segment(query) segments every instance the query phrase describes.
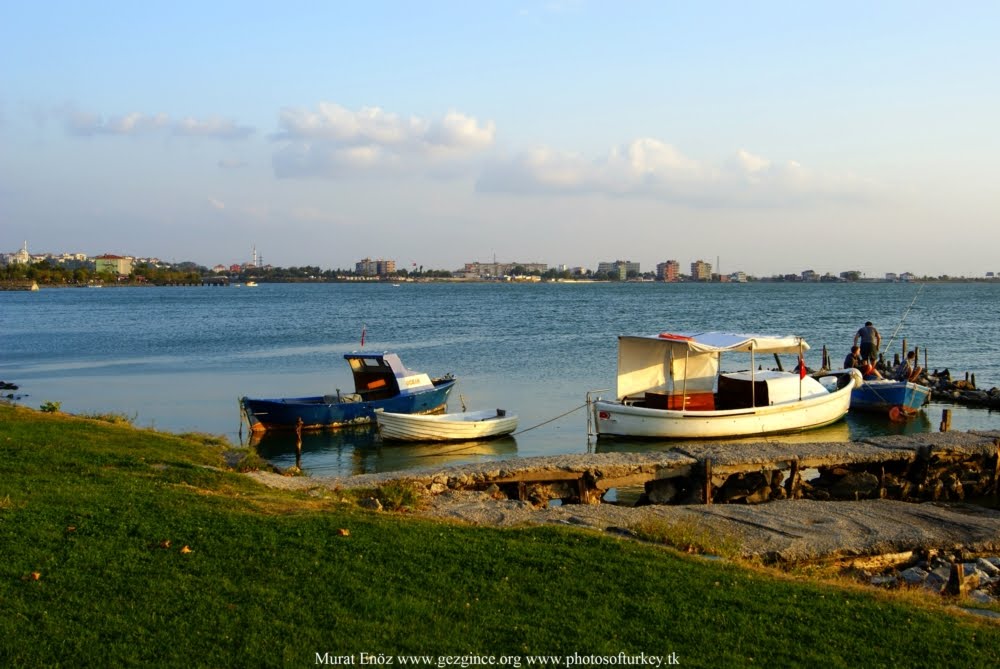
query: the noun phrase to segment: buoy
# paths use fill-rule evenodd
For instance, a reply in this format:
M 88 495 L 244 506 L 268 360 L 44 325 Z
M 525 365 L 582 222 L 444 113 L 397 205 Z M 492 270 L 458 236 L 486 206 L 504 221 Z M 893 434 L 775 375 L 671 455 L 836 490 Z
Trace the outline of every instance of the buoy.
M 903 410 L 899 406 L 895 406 L 890 409 L 889 413 L 889 417 L 891 421 L 897 422 L 901 422 L 905 420 L 906 416 Z

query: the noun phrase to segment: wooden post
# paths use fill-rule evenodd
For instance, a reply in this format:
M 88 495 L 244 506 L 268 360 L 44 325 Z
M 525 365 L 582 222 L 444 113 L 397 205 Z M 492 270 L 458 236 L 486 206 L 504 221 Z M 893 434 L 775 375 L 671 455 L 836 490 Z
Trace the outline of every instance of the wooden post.
M 775 352 L 774 357 L 777 367 L 779 371 L 784 371 L 782 363 L 778 354 L 776 353 Z
M 949 432 L 951 425 L 951 409 L 944 409 L 942 413 L 942 418 L 939 429 L 940 432 Z
M 703 502 L 707 505 L 712 504 L 712 480 L 713 476 L 712 471 L 712 458 L 706 458 L 704 465 Z
M 907 345 L 907 341 L 904 337 L 902 340 L 902 346 L 901 359 L 905 360 L 908 349 Z
M 798 458 L 794 458 L 791 462 L 790 467 L 790 472 L 788 481 L 786 485 L 786 490 L 788 499 L 795 499 L 798 488 L 799 464 Z
M 927 350 L 925 347 L 924 352 L 924 371 L 929 370 L 927 358 Z
M 826 370 L 830 369 L 830 361 L 827 347 L 824 343 L 822 351 L 822 369 Z
M 303 421 L 301 417 L 297 418 L 296 433 L 296 467 L 301 470 L 302 435 L 302 431 Z

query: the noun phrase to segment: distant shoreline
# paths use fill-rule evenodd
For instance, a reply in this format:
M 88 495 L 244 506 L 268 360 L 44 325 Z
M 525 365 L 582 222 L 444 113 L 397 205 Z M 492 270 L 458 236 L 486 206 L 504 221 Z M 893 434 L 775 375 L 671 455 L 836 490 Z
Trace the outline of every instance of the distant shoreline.
M 833 281 L 791 281 L 771 278 L 755 279 L 744 282 L 726 281 L 679 281 L 669 282 L 653 280 L 630 280 L 620 281 L 577 279 L 538 279 L 540 280 L 442 277 L 429 278 L 341 279 L 280 279 L 270 280 L 263 278 L 254 279 L 259 284 L 343 284 L 366 285 L 441 283 L 467 284 L 471 283 L 532 285 L 543 284 L 647 284 L 682 285 L 755 284 L 757 283 L 801 285 L 828 284 L 832 285 L 853 284 L 969 284 L 973 283 L 1000 284 L 1000 278 L 970 278 L 926 279 L 910 281 L 895 281 L 877 278 L 846 281 L 841 280 Z M 156 284 L 145 282 L 124 282 L 93 284 L 37 283 L 38 289 L 99 288 L 137 288 L 187 287 L 230 288 L 244 287 L 244 281 L 228 281 L 209 280 L 198 282 Z M 0 282 L 0 291 L 24 291 L 23 282 L 17 282 L 16 286 L 11 282 Z

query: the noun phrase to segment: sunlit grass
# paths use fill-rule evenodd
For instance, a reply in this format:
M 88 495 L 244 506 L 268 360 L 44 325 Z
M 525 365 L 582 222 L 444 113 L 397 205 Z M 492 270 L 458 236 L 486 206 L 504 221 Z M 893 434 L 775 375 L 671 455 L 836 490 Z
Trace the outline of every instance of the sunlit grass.
M 294 492 L 266 488 L 232 469 L 226 455 L 229 445 L 0 405 L 0 666 L 312 666 L 318 651 L 360 657 L 360 653 L 453 655 L 616 654 L 678 655 L 684 666 L 994 666 L 999 662 L 1000 630 L 995 626 L 946 614 L 943 606 L 895 600 L 882 594 L 774 575 L 727 561 L 708 561 L 637 541 L 569 528 L 491 529 L 420 520 L 410 514 L 360 510 L 355 493 L 316 487 Z M 726 546 L 718 536 L 703 540 L 693 527 L 655 529 L 665 538 L 721 552 Z M 380 496 L 402 510 L 414 503 L 408 490 L 383 487 Z

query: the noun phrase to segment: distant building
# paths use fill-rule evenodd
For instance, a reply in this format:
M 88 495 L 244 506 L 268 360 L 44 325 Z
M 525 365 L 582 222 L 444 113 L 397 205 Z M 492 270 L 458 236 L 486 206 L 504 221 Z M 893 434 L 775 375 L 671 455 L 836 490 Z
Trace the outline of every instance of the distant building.
M 676 282 L 680 275 L 679 262 L 675 260 L 667 260 L 666 262 L 660 263 L 656 267 L 656 278 L 665 282 Z
M 691 263 L 691 278 L 695 281 L 712 281 L 712 265 L 702 260 L 698 260 Z
M 548 270 L 547 264 L 541 263 L 524 263 L 520 262 L 502 263 L 495 262 L 491 263 L 472 262 L 465 264 L 463 268 L 454 274 L 468 278 L 496 279 L 516 275 L 522 276 L 532 274 L 542 274 Z
M 640 263 L 626 260 L 617 260 L 613 262 L 603 262 L 599 263 L 596 274 L 605 274 L 617 276 L 621 280 L 626 280 L 631 272 L 637 275 L 641 273 L 640 267 Z
M 10 265 L 29 264 L 33 261 L 27 249 L 27 243 L 25 240 L 23 247 L 15 253 L 4 254 L 5 264 Z
M 916 280 L 916 276 L 909 272 L 905 272 L 899 275 L 899 280 L 903 282 L 910 282 Z
M 120 276 L 126 276 L 131 274 L 133 270 L 133 258 L 126 256 L 120 256 L 109 254 L 94 257 L 95 269 L 96 273 L 111 273 Z
M 355 268 L 355 274 L 362 276 L 380 277 L 392 275 L 396 273 L 396 264 L 394 260 L 382 260 L 384 259 L 373 260 L 368 257 L 356 263 Z
M 747 276 L 745 272 L 740 271 L 729 274 L 729 282 L 746 283 L 747 281 Z
M 806 270 L 801 273 L 802 279 L 804 281 L 810 282 L 819 280 L 819 275 L 815 271 L 810 269 L 811 270 Z
M 891 282 L 895 282 L 899 279 L 896 273 L 891 273 L 891 272 L 885 274 L 885 280 Z

